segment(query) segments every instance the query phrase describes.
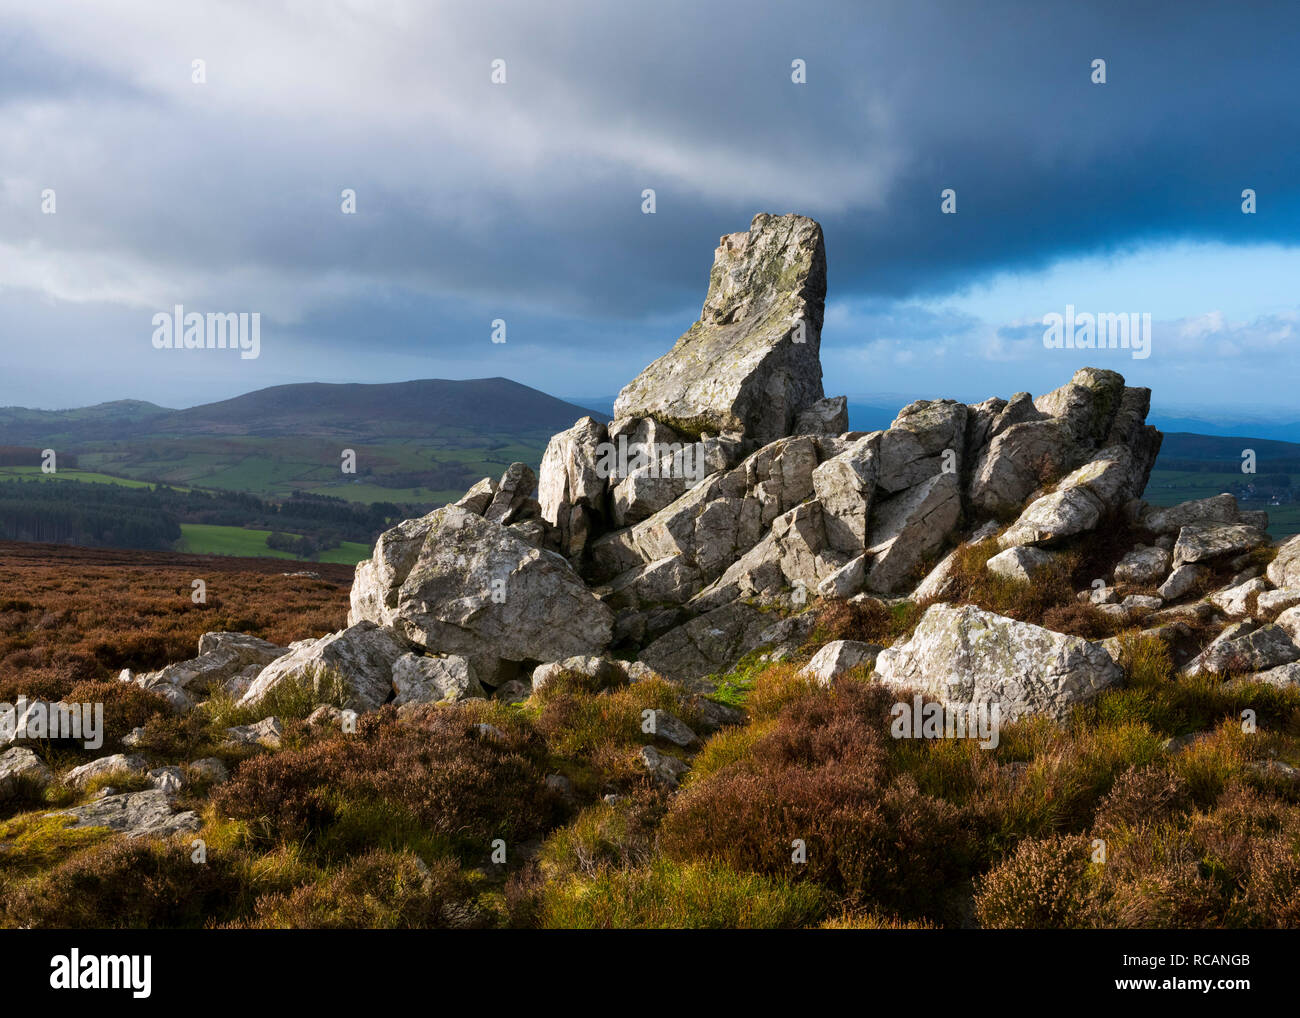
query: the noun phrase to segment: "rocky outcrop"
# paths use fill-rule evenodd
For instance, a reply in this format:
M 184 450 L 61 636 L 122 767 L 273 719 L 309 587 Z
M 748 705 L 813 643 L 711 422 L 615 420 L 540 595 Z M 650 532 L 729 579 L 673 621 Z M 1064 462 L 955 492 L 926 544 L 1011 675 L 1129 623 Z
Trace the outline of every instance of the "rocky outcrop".
M 824 645 L 801 670 L 801 674 L 816 681 L 820 685 L 830 687 L 846 672 L 874 664 L 880 652 L 884 649 L 881 645 L 849 640 L 836 640 Z
M 109 795 L 84 805 L 53 813 L 48 816 L 73 818 L 72 828 L 105 827 L 131 838 L 150 836 L 163 837 L 187 831 L 196 831 L 203 825 L 200 817 L 193 811 L 178 812 L 173 806 L 169 794 L 159 788 L 139 792 Z
M 288 653 L 288 649 L 250 635 L 236 632 L 209 632 L 200 637 L 197 657 L 169 665 L 161 670 L 134 676 L 133 681 L 144 689 L 166 696 L 175 705 L 187 709 L 195 699 L 204 697 L 245 671 L 252 669 L 254 674 L 269 663 Z
M 77 767 L 70 771 L 65 777 L 66 783 L 75 788 L 83 788 L 93 780 L 113 774 L 143 774 L 150 768 L 144 758 L 135 755 L 115 754 L 98 759 Z
M 1001 616 L 974 607 L 937 604 L 928 609 L 908 641 L 883 650 L 875 662 L 876 680 L 895 688 L 916 690 L 955 707 L 999 703 L 1003 721 L 1028 714 L 1043 714 L 1063 721 L 1077 704 L 1084 703 L 1121 678 L 1121 671 L 1101 645 Z
M 671 351 L 651 364 L 619 393 L 614 409 L 615 419 L 653 418 L 691 439 L 706 433 L 737 433 L 750 450 L 791 434 L 799 414 L 823 398 L 819 350 L 826 285 L 826 260 L 821 228 L 815 221 L 801 216 L 758 214 L 747 232 L 723 236 L 717 249 L 700 319 L 679 339 Z
M 1250 620 L 1231 625 L 1216 637 L 1184 670 L 1189 675 L 1208 673 L 1248 673 L 1265 671 L 1300 659 L 1300 651 L 1282 626 L 1273 624 L 1262 625 Z
M 396 707 L 409 702 L 429 702 L 456 701 L 486 696 L 472 665 L 467 659 L 454 655 L 420 655 L 406 652 L 393 663 L 391 672 L 394 697 L 392 702 Z
M 612 636 L 613 612 L 592 594 L 562 556 L 533 547 L 487 519 L 449 505 L 417 520 L 409 520 L 380 536 L 373 557 L 358 565 L 352 589 L 350 623 L 368 622 L 391 627 L 412 644 L 433 652 L 462 656 L 473 662 L 480 682 L 496 685 L 502 662 L 540 662 L 604 650 Z
M 241 705 L 255 706 L 260 704 L 281 686 L 288 684 L 311 688 L 322 702 L 341 701 L 343 705 L 356 710 L 375 710 L 391 696 L 395 661 L 409 650 L 408 644 L 391 629 L 363 619 L 345 629 L 315 641 L 305 641 L 294 645 L 290 652 L 264 668 L 241 699 Z
M 1300 534 L 1283 541 L 1279 546 L 1276 555 L 1267 567 L 1267 577 L 1277 588 L 1300 588 Z
M 1253 527 L 1236 524 L 1186 524 L 1180 528 L 1173 552 L 1173 563 L 1175 567 L 1190 563 L 1199 563 L 1244 553 L 1270 543 L 1267 534 Z
M 767 650 L 775 659 L 793 653 L 811 631 L 814 619 L 810 613 L 784 617 L 757 604 L 739 600 L 696 617 L 671 630 L 652 642 L 641 651 L 638 659 L 659 674 L 682 680 L 696 680 L 715 673 L 725 673 L 743 657 L 760 650 Z
M 559 532 L 559 550 L 566 556 L 581 556 L 589 538 L 600 530 L 606 515 L 608 472 L 602 465 L 602 447 L 608 440 L 606 426 L 587 416 L 568 430 L 552 437 L 542 458 L 538 494 L 542 517 Z

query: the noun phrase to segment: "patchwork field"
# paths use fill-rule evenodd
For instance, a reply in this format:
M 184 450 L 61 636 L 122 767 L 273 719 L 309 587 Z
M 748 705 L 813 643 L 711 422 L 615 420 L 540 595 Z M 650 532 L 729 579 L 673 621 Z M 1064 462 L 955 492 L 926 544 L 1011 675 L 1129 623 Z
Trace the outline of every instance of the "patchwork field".
M 265 557 L 302 561 L 304 557 L 268 547 L 267 540 L 272 531 L 247 529 L 239 527 L 197 524 L 180 524 L 183 536 L 176 549 L 180 552 L 202 555 Z M 308 561 L 339 564 L 351 566 L 369 557 L 372 547 L 358 542 L 343 542 L 340 547 L 321 552 Z

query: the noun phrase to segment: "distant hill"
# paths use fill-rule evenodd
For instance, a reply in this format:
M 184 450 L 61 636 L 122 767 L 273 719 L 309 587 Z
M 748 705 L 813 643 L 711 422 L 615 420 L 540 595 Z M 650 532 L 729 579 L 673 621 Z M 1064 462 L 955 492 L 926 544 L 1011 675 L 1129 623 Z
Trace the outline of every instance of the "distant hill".
M 173 438 L 199 436 L 315 437 L 342 436 L 354 441 L 438 438 L 446 431 L 520 435 L 563 430 L 591 411 L 516 382 L 500 377 L 460 381 L 431 379 L 394 383 L 308 383 L 281 385 L 251 392 L 231 399 L 176 411 L 140 401 L 124 400 L 81 409 L 52 411 L 0 407 L 0 444 L 37 445 L 65 442 L 100 442 L 147 437 Z
M 458 497 L 483 476 L 499 477 L 509 463 L 522 460 L 537 469 L 548 438 L 587 415 L 606 416 L 502 377 L 459 381 L 432 379 L 383 384 L 306 383 L 277 386 L 183 410 L 126 400 L 73 410 L 0 409 L 0 447 L 31 450 L 30 462 L 8 459 L 0 472 L 18 477 L 38 468 L 40 449 L 53 448 L 60 454 L 60 467 L 79 466 L 82 472 L 61 471 L 61 478 L 95 480 L 108 475 L 133 481 L 252 494 L 271 500 L 286 499 L 299 490 L 360 503 L 402 503 L 422 512 Z M 355 452 L 355 474 L 341 471 L 343 450 Z

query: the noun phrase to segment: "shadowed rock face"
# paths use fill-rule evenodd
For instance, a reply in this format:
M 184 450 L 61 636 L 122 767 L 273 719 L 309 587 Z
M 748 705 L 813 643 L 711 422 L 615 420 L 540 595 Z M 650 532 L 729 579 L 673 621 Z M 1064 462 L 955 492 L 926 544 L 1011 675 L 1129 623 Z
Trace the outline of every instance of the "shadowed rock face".
M 821 228 L 815 221 L 799 215 L 755 215 L 749 232 L 724 236 L 715 254 L 708 291 L 699 320 L 677 342 L 671 351 L 651 364 L 619 394 L 614 407 L 615 419 L 650 417 L 691 438 L 704 433 L 739 433 L 747 451 L 791 434 L 799 414 L 823 398 L 819 347 L 826 289 L 826 260 Z

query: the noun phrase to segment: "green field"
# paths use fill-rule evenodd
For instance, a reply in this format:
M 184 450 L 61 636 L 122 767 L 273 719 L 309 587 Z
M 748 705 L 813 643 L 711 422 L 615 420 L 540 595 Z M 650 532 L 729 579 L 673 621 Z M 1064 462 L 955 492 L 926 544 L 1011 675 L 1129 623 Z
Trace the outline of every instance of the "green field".
M 43 473 L 39 467 L 31 466 L 0 466 L 0 480 L 24 480 L 57 481 L 71 480 L 94 483 L 107 483 L 132 488 L 152 488 L 153 483 L 73 468 L 58 469 L 54 474 Z M 177 488 L 182 491 L 189 489 Z
M 82 444 L 75 449 L 80 466 L 139 481 L 246 492 L 266 498 L 281 499 L 298 490 L 337 497 L 358 503 L 391 502 L 439 504 L 459 498 L 470 486 L 484 476 L 499 477 L 509 464 L 518 460 L 537 466 L 549 436 L 530 435 L 523 439 L 507 436 L 451 434 L 439 439 L 400 440 L 360 443 L 333 438 L 193 437 Z M 340 467 L 343 448 L 355 450 L 357 474 L 343 474 Z M 440 478 L 442 482 L 402 483 L 407 474 Z
M 1228 491 L 1230 486 L 1241 482 L 1244 476 L 1239 472 L 1214 473 L 1191 471 L 1179 471 L 1155 469 L 1151 473 L 1143 498 L 1153 505 L 1164 506 L 1174 505 L 1185 501 L 1209 497 Z M 1300 504 L 1269 506 L 1252 502 L 1243 504 L 1242 509 L 1262 509 L 1269 514 L 1269 534 L 1274 540 L 1300 533 Z
M 309 561 L 353 565 L 370 556 L 370 546 L 356 542 L 343 542 L 340 547 L 323 552 L 313 559 L 306 559 L 288 552 L 268 548 L 266 541 L 271 531 L 246 529 L 237 527 L 196 524 L 181 524 L 182 538 L 175 546 L 175 550 L 194 554 L 223 555 L 246 557 L 270 557 L 300 561 Z

